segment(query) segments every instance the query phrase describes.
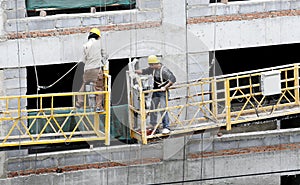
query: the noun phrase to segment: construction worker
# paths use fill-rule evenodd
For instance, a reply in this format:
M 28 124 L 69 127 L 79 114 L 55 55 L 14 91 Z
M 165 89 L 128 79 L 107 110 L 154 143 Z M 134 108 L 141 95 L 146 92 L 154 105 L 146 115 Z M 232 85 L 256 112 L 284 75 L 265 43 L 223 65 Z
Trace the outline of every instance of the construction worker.
M 154 92 L 153 92 L 152 96 L 151 109 L 157 109 L 159 103 L 162 108 L 167 106 L 166 105 L 166 99 L 169 93 L 168 92 L 168 88 L 173 85 L 176 81 L 176 78 L 172 72 L 158 60 L 157 56 L 153 55 L 148 56 L 148 61 L 149 67 L 144 69 L 134 71 L 138 74 L 152 74 L 154 80 L 153 89 L 159 89 L 162 91 Z M 170 131 L 169 124 L 170 126 L 169 119 L 167 111 L 162 120 L 163 126 L 162 134 L 169 134 Z M 153 127 L 156 125 L 157 121 L 157 112 L 153 112 L 151 113 L 150 114 L 150 123 Z
M 84 92 L 85 90 L 85 86 L 90 84 L 92 82 L 94 87 L 93 91 L 103 91 L 103 73 L 102 68 L 104 65 L 104 60 L 105 56 L 103 57 L 104 50 L 102 48 L 100 40 L 101 36 L 101 34 L 100 30 L 96 28 L 92 28 L 89 33 L 88 37 L 88 41 L 83 45 L 83 60 L 84 66 L 83 83 L 79 91 L 80 92 Z M 97 95 L 96 96 L 96 107 L 95 111 L 99 113 L 104 111 L 102 103 L 103 98 L 103 94 L 99 94 Z M 76 105 L 77 109 L 83 107 L 84 98 L 81 94 L 77 99 Z

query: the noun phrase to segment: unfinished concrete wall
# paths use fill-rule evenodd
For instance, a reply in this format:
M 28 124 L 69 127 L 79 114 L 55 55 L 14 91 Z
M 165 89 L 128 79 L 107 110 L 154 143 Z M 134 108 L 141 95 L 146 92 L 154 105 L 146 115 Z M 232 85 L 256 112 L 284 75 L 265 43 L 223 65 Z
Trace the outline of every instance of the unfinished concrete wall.
M 225 4 L 223 3 L 211 4 L 207 4 L 207 1 L 203 0 L 188 0 L 188 17 L 191 18 L 201 17 L 220 16 L 228 15 L 230 16 L 240 14 L 250 14 L 264 12 L 264 13 L 271 12 L 279 12 L 289 10 L 300 10 L 300 0 L 283 0 L 279 1 L 267 0 L 245 1 L 232 1 Z
M 6 4 L 0 11 L 0 22 L 5 26 L 0 26 L 0 35 L 4 35 L 6 40 L 2 39 L 0 43 L 0 68 L 6 68 L 2 73 L 2 92 L 6 95 L 26 94 L 25 76 L 13 76 L 19 73 L 19 66 L 22 70 L 22 75 L 26 71 L 25 66 L 46 65 L 81 61 L 82 45 L 87 40 L 87 33 L 91 27 L 98 26 L 102 31 L 102 41 L 111 59 L 139 57 L 145 57 L 151 54 L 163 55 L 166 64 L 175 72 L 180 82 L 208 76 L 210 67 L 209 58 L 209 51 L 237 48 L 293 43 L 300 42 L 300 29 L 299 0 L 283 1 L 252 1 L 223 4 L 208 4 L 204 1 L 189 0 L 187 8 L 184 1 L 141 0 L 137 1 L 137 9 L 133 10 L 110 12 L 98 12 L 94 14 L 60 15 L 41 17 L 24 17 L 24 0 L 10 1 L 1 0 Z M 86 164 L 94 162 L 105 162 L 112 159 L 125 164 L 129 160 L 137 160 L 141 162 L 135 165 L 100 169 L 88 169 L 80 171 L 53 174 L 33 175 L 0 180 L 2 184 L 39 184 L 43 183 L 56 184 L 140 184 L 190 180 L 190 184 L 199 184 L 199 178 L 205 184 L 256 184 L 260 182 L 264 184 L 279 184 L 280 174 L 276 173 L 269 175 L 255 175 L 260 173 L 299 169 L 299 164 L 292 161 L 298 161 L 299 149 L 281 151 L 261 152 L 246 154 L 201 157 L 202 153 L 194 158 L 188 158 L 188 154 L 197 154 L 201 152 L 206 141 L 198 140 L 188 143 L 182 140 L 169 140 L 158 146 L 134 146 L 129 146 L 125 149 L 120 147 L 116 148 L 108 147 L 99 151 L 68 153 L 37 155 L 29 155 L 25 152 L 21 151 L 6 153 L 2 163 L 4 174 L 8 172 L 20 172 L 24 170 L 35 170 L 39 168 Z M 207 141 L 206 151 L 214 152 L 231 148 L 237 149 L 275 144 L 282 146 L 283 141 L 298 142 L 299 138 L 295 136 L 284 137 L 272 133 L 273 137 L 250 139 L 240 138 L 233 136 L 238 141 L 218 140 L 212 145 L 211 139 Z M 156 163 L 144 164 L 141 156 L 151 158 L 159 159 Z M 235 178 L 224 178 L 229 176 L 249 174 L 250 171 L 254 175 Z M 7 77 L 12 75 L 12 79 L 5 77 L 5 71 L 8 71 Z M 109 150 L 109 156 L 104 153 Z M 183 142 L 184 150 L 180 147 Z M 6 69 L 10 67 L 12 71 Z M 270 11 L 279 11 L 275 13 Z
M 25 155 L 16 156 L 7 160 L 4 164 L 10 172 L 15 172 L 9 174 L 10 178 L 0 180 L 1 184 L 38 184 L 47 182 L 47 184 L 135 184 L 169 183 L 171 184 L 185 182 L 184 184 L 234 184 L 239 185 L 262 184 L 273 185 L 280 184 L 280 176 L 297 174 L 300 166 L 299 159 L 300 149 L 299 145 L 300 137 L 300 129 L 290 129 L 288 130 L 277 130 L 265 132 L 254 132 L 238 134 L 230 134 L 218 137 L 212 132 L 188 137 L 172 138 L 168 138 L 159 143 L 147 145 L 127 145 L 115 147 L 106 147 L 64 152 L 57 152 L 49 154 Z M 117 163 L 110 167 L 103 165 L 99 169 L 95 164 L 100 164 L 108 161 Z M 51 173 L 46 173 L 46 168 L 52 169 Z M 34 174 L 35 172 L 43 174 Z
M 2 8 L 4 9 L 5 15 L 7 19 L 15 19 L 22 18 L 26 17 L 26 1 L 24 0 L 2 0 Z
M 201 41 L 208 47 L 210 51 L 217 50 L 228 49 L 241 48 L 254 47 L 283 44 L 296 43 L 300 42 L 299 30 L 300 22 L 300 16 L 293 16 L 289 17 L 288 16 L 284 17 L 280 17 L 264 19 L 246 20 L 236 21 L 222 22 L 199 24 L 193 24 L 189 25 L 191 32 L 198 36 Z
M 156 29 L 160 24 L 160 12 L 155 9 L 150 11 L 145 11 L 129 10 L 123 11 L 91 14 L 67 15 L 60 15 L 45 17 L 35 17 L 20 19 L 8 20 L 5 24 L 5 31 L 9 33 L 7 36 L 9 40 L 5 42 L 0 43 L 1 52 L 5 57 L 0 60 L 1 67 L 11 67 L 18 66 L 16 61 L 18 54 L 20 54 L 21 66 L 40 65 L 63 63 L 67 63 L 81 60 L 82 54 L 82 44 L 87 40 L 88 32 L 92 26 L 98 26 L 102 31 L 102 40 L 103 44 L 111 58 L 128 58 L 128 56 L 144 55 L 148 55 L 147 49 L 151 47 L 145 45 L 139 48 L 137 53 L 137 48 L 132 48 L 139 42 L 146 40 L 161 40 L 159 36 L 161 31 Z M 161 50 L 160 46 L 157 50 Z M 52 50 L 47 49 L 52 47 Z
M 3 6 L 0 6 L 0 24 L 1 22 L 0 27 L 0 41 L 1 41 L 5 38 L 4 25 L 5 21 L 6 23 L 6 18 L 4 13 Z M 3 1 L 4 0 L 0 0 L 0 5 L 2 5 Z
M 7 20 L 3 19 L 5 25 L 4 29 L 8 40 L 0 43 L 0 53 L 2 57 L 0 61 L 0 67 L 10 67 L 38 65 L 47 65 L 80 61 L 82 56 L 82 45 L 86 40 L 90 27 L 97 26 L 102 29 L 102 41 L 111 59 L 139 57 L 145 57 L 151 54 L 162 55 L 165 59 L 166 64 L 179 75 L 179 81 L 184 81 L 207 77 L 212 66 L 209 61 L 209 51 L 227 49 L 292 43 L 299 42 L 300 23 L 298 13 L 299 1 L 261 1 L 233 2 L 226 4 L 219 3 L 215 4 L 209 4 L 205 1 L 188 1 L 187 7 L 184 0 L 172 1 L 153 1 L 139 0 L 137 4 L 137 9 L 111 12 L 104 12 L 64 15 L 58 15 L 42 17 L 29 17 L 15 19 L 11 17 Z M 291 15 L 280 11 L 294 10 Z M 23 3 L 19 1 L 20 9 L 24 9 Z M 12 4 L 6 6 L 13 10 Z M 278 13 L 267 14 L 272 11 L 280 12 Z M 178 70 L 173 64 L 180 66 Z M 245 20 L 241 15 L 246 15 Z
M 26 79 L 27 75 L 26 68 L 10 68 L 8 69 L 4 69 L 0 70 L 0 96 L 3 97 L 10 95 L 15 95 L 17 96 L 21 95 L 25 95 L 27 91 L 27 81 Z M 14 150 L 16 151 L 4 152 L 0 151 L 0 162 L 1 166 L 0 169 L 0 177 L 4 177 L 6 176 L 5 172 L 7 168 L 5 162 L 9 156 L 19 156 L 20 152 L 27 154 L 27 150 Z M 1 113 L 0 116 L 3 116 L 3 113 L 6 112 L 7 108 L 16 110 L 18 103 L 17 99 L 9 100 L 6 103 L 6 99 L 0 99 L 0 109 Z M 17 122 L 15 120 L 5 121 L 0 121 L 0 137 L 4 138 L 10 131 L 11 127 Z M 21 109 L 26 109 L 27 102 L 24 99 L 20 101 Z M 10 133 L 12 135 L 19 135 L 20 133 L 16 129 Z M 17 113 L 12 113 L 10 116 L 18 118 Z M 24 128 L 23 130 L 21 126 L 20 128 L 24 133 Z M 26 121 L 22 122 L 27 125 Z M 20 124 L 18 121 L 18 125 Z
M 7 68 L 9 69 L 5 69 L 1 70 L 1 76 L 0 74 L 1 81 L 0 86 L 0 96 L 13 96 L 26 95 L 27 89 L 27 78 L 26 80 L 27 75 L 26 68 Z M 19 104 L 18 99 L 14 98 L 16 99 L 11 99 L 6 102 L 6 99 L 1 99 L 0 102 L 0 110 L 5 112 L 7 109 L 11 110 L 15 110 L 17 109 Z M 4 121 L 0 122 L 0 127 L 3 129 L 0 129 L 0 136 L 6 136 L 12 126 L 15 122 L 14 120 L 10 121 Z M 20 109 L 25 109 L 27 104 L 26 100 L 21 98 L 20 103 Z M 17 119 L 17 112 L 16 112 L 9 115 L 13 117 L 15 116 Z M 15 130 L 17 132 L 12 132 L 13 135 L 19 133 Z M 2 116 L 2 112 L 1 114 L 0 116 Z
M 226 4 L 220 3 L 208 5 L 200 1 L 189 1 L 187 8 L 188 20 L 188 26 L 191 32 L 198 36 L 201 41 L 208 47 L 210 51 L 238 48 L 256 47 L 281 44 L 296 43 L 300 42 L 299 30 L 300 0 L 271 1 L 265 0 L 261 0 L 259 1 L 242 1 L 230 2 Z
M 0 43 L 0 51 L 2 56 L 8 56 L 0 60 L 1 66 L 12 67 L 16 67 L 17 65 L 15 58 L 18 45 L 22 48 L 22 55 L 20 55 L 23 66 L 33 65 L 35 63 L 40 65 L 72 62 L 80 60 L 81 46 L 86 39 L 89 27 L 96 26 L 100 27 L 103 31 L 103 40 L 104 44 L 112 58 L 126 58 L 129 56 L 146 56 L 157 50 L 150 50 L 152 45 L 144 44 L 144 46 L 139 45 L 139 49 L 135 48 L 136 43 L 154 39 L 163 42 L 173 44 L 181 49 L 182 52 L 188 50 L 189 52 L 204 52 L 223 49 L 250 47 L 279 44 L 295 43 L 299 41 L 299 11 L 299 0 L 295 1 L 261 1 L 233 2 L 226 4 L 219 3 L 215 4 L 206 4 L 201 1 L 188 1 L 188 5 L 185 9 L 185 1 L 180 1 L 176 2 L 172 1 L 143 1 L 141 0 L 137 2 L 137 9 L 111 12 L 103 12 L 66 15 L 58 15 L 42 17 L 30 17 L 4 20 L 5 30 L 9 41 Z M 175 51 L 166 49 L 163 44 L 158 50 L 162 52 L 156 53 L 166 56 Z M 202 44 L 193 43 L 189 36 L 186 36 L 186 32 L 199 38 Z M 126 45 L 132 48 L 121 52 Z M 56 47 L 50 51 L 45 48 L 52 48 L 54 44 Z M 172 24 L 174 28 L 169 28 L 166 24 Z M 219 15 L 215 19 L 213 15 Z M 291 12 L 282 12 L 280 11 L 293 11 Z M 185 37 L 189 38 L 187 43 Z M 32 55 L 36 56 L 34 61 Z M 242 15 L 246 16 L 245 21 Z M 186 21 L 188 26 L 186 31 Z

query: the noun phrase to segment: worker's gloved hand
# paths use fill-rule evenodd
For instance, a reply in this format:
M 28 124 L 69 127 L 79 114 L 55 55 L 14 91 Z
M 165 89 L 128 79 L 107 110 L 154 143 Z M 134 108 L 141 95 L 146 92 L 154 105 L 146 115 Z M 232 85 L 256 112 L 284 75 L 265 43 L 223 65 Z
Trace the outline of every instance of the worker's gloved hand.
M 105 49 L 101 49 L 101 53 L 102 59 L 103 64 L 105 64 L 105 63 L 108 58 L 108 54 L 107 54 Z
M 163 91 L 166 91 L 166 86 L 165 88 L 164 86 L 160 88 L 162 92 Z

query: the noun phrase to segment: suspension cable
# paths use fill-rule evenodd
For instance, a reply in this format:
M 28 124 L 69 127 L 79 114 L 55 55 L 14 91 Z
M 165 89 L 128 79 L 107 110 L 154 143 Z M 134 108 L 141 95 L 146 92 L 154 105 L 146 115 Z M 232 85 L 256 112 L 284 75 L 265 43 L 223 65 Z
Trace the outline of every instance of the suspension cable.
M 46 86 L 38 86 L 38 89 L 47 89 L 53 86 L 66 76 L 68 74 L 80 63 L 78 61 L 76 64 L 63 75 L 58 79 L 50 85 Z

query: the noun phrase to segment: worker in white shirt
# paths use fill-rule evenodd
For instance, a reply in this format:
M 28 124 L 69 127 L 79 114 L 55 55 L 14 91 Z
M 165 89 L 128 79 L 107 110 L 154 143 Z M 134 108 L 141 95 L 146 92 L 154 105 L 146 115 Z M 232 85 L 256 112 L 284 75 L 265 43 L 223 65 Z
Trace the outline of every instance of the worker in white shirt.
M 83 79 L 83 83 L 79 91 L 80 92 L 84 92 L 85 90 L 85 85 L 90 84 L 92 81 L 94 88 L 95 91 L 103 91 L 103 85 L 104 87 L 103 78 L 103 73 L 102 68 L 104 65 L 104 58 L 106 58 L 102 56 L 104 52 L 103 51 L 100 40 L 101 36 L 101 34 L 100 30 L 96 28 L 92 28 L 89 33 L 88 40 L 84 45 L 83 48 L 83 63 L 85 64 L 84 69 Z M 96 107 L 95 111 L 99 113 L 104 111 L 102 103 L 103 98 L 103 94 L 97 94 L 96 97 Z M 84 99 L 84 97 L 85 96 L 81 95 L 77 97 L 76 107 L 79 108 L 83 107 Z

